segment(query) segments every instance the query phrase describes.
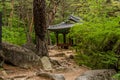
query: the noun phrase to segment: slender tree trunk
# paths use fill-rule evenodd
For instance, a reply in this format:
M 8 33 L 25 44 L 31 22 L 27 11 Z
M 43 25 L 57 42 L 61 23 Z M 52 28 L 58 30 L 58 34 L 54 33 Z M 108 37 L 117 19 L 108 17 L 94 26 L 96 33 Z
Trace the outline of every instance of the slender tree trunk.
M 33 29 L 33 18 L 32 16 L 31 22 L 29 28 L 29 34 L 31 35 L 33 31 L 32 27 Z
M 34 0 L 33 3 L 33 7 L 34 21 L 34 26 L 36 38 L 36 43 L 37 55 L 41 56 L 39 57 L 48 56 L 48 52 L 46 42 L 45 36 L 46 34 L 46 26 L 47 28 L 46 24 L 47 26 L 46 21 L 46 13 L 45 8 L 46 4 L 45 6 L 45 0 Z
M 6 8 L 5 1 L 7 0 L 2 0 L 3 11 L 2 11 L 4 19 L 3 24 L 3 25 L 8 26 L 8 24 L 7 15 L 5 14 L 7 14 L 6 11 L 7 11 Z
M 11 28 L 12 26 L 12 20 L 13 16 L 14 12 L 14 0 L 11 0 L 11 5 L 12 9 L 10 13 L 10 18 L 11 20 L 9 20 L 8 24 Z
M 0 50 L 2 50 L 2 12 L 0 12 Z
M 26 38 L 27 38 L 27 42 L 28 44 L 34 43 L 32 42 L 32 37 L 31 37 L 31 34 L 32 34 L 32 27 L 33 27 L 33 16 L 30 18 L 28 13 L 26 14 L 27 17 L 26 17 L 27 18 L 26 21 L 27 23 L 25 27 L 25 31 L 26 31 Z M 31 20 L 30 20 L 31 19 Z
M 32 16 L 31 23 L 30 21 L 29 26 L 27 34 L 27 43 L 33 43 L 32 40 L 32 36 L 31 38 L 32 33 L 33 29 L 32 31 L 33 25 L 33 18 Z M 30 19 L 26 20 L 29 21 L 29 20 Z

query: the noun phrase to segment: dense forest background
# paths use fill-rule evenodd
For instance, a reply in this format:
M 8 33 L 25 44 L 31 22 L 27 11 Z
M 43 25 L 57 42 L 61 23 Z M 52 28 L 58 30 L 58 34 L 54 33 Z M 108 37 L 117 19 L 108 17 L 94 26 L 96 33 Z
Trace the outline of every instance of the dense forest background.
M 70 15 L 74 15 L 80 17 L 82 20 L 82 24 L 75 24 L 73 28 L 71 29 L 69 34 L 67 36 L 71 37 L 77 44 L 72 48 L 76 49 L 76 55 L 75 59 L 78 64 L 81 65 L 86 65 L 94 69 L 107 68 L 113 68 L 117 70 L 117 72 L 120 68 L 120 18 L 120 0 L 46 0 L 47 8 L 46 6 L 47 20 L 47 26 L 59 23 L 66 20 Z M 2 36 L 3 41 L 13 43 L 13 44 L 22 45 L 26 43 L 31 43 L 31 42 L 35 43 L 34 29 L 33 22 L 33 8 L 32 3 L 33 5 L 33 0 L 0 0 L 0 10 L 3 14 L 3 29 Z M 50 33 L 51 40 L 54 45 L 55 42 L 55 37 L 54 33 Z
M 78 16 L 85 21 L 93 21 L 97 18 L 101 18 L 101 19 L 106 17 L 114 17 L 119 15 L 119 10 L 120 8 L 119 3 L 120 5 L 119 0 L 99 0 L 95 1 L 91 0 L 85 1 L 87 0 L 48 0 L 46 1 L 47 5 L 46 9 L 47 15 L 47 24 L 50 25 L 59 23 L 66 20 L 70 15 L 73 15 Z M 33 0 L 25 0 L 27 1 L 19 0 L 1 0 L 0 3 L 0 10 L 2 11 L 3 15 L 3 41 L 6 41 L 20 45 L 25 44 L 23 43 L 30 42 L 33 38 L 34 40 L 33 19 L 33 5 L 32 7 Z M 53 43 L 55 43 L 54 38 L 54 34 L 51 34 Z M 21 38 L 18 37 L 21 36 Z

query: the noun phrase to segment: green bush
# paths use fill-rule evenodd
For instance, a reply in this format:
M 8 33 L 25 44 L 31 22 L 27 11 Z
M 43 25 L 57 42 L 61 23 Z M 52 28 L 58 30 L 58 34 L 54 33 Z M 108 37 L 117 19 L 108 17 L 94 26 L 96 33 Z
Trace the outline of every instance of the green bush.
M 117 80 L 120 80 L 120 73 L 118 73 L 114 75 L 113 78 Z
M 25 43 L 26 41 L 26 35 L 24 29 L 25 28 L 19 27 L 7 27 L 3 26 L 2 35 L 2 40 L 5 42 L 13 43 L 14 44 L 21 45 Z
M 70 31 L 69 36 L 74 39 L 76 43 L 76 47 L 75 47 L 77 51 L 76 60 L 79 65 L 81 65 L 83 64 L 93 68 L 111 68 L 111 66 L 114 66 L 118 61 L 118 57 L 120 53 L 119 49 L 120 47 L 120 17 L 113 17 L 107 18 L 103 17 L 101 18 L 97 17 L 88 22 L 84 22 L 83 24 L 76 24 Z
M 54 44 L 55 44 L 56 37 L 55 39 L 55 33 L 54 32 L 50 32 L 51 43 Z
M 54 35 L 57 35 L 53 32 L 50 32 L 51 43 L 54 45 L 56 42 L 56 36 Z M 63 34 L 60 34 L 60 32 L 58 38 L 59 36 L 59 43 L 63 43 Z
M 8 42 L 14 44 L 21 45 L 25 43 L 26 43 L 26 38 L 25 25 L 24 26 L 25 23 L 24 22 L 20 20 L 18 16 L 14 15 L 13 17 L 8 19 L 10 21 L 7 23 L 11 23 L 10 24 L 6 26 L 2 26 L 2 39 L 4 42 Z M 3 21 L 4 23 L 4 20 Z

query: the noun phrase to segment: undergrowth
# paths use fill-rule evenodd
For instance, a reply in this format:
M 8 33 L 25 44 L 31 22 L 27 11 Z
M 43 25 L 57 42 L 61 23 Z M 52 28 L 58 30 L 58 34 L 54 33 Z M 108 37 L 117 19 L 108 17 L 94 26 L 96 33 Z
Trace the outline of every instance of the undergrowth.
M 13 43 L 14 44 L 21 45 L 25 43 L 26 41 L 26 36 L 24 28 L 20 27 L 10 27 L 6 26 L 8 27 L 4 26 L 3 25 L 2 36 L 2 40 L 5 42 Z
M 69 35 L 74 41 L 76 45 L 75 48 L 77 52 L 76 55 L 75 59 L 76 61 L 79 65 L 83 65 L 83 64 L 88 66 L 94 69 L 110 68 L 114 68 L 118 69 L 119 67 L 120 47 L 120 17 L 115 17 L 103 18 L 99 18 L 100 17 L 93 19 L 94 20 L 87 22 L 82 23 L 84 24 L 76 24 L 70 31 Z

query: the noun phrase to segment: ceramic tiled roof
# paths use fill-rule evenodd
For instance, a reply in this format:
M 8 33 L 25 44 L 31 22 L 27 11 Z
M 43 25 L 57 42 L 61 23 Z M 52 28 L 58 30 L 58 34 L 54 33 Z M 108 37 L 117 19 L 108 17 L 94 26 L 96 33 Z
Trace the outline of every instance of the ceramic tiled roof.
M 65 31 L 70 29 L 70 28 L 74 26 L 75 23 L 78 23 L 80 22 L 80 18 L 79 17 L 71 16 L 70 16 L 66 22 L 61 22 L 60 24 L 52 25 L 48 27 L 48 30 L 56 32 L 61 32 L 61 33 Z M 69 21 L 73 21 L 74 23 L 69 23 Z

